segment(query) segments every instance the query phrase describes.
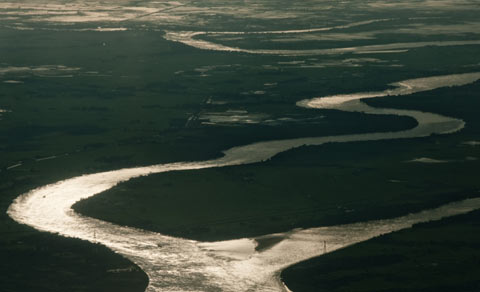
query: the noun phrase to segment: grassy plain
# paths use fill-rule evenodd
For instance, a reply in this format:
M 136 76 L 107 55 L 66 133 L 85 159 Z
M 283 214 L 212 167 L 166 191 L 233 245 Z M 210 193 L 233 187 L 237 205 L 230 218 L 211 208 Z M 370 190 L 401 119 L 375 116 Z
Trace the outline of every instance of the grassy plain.
M 301 109 L 295 107 L 295 102 L 302 99 L 333 94 L 384 89 L 386 84 L 404 79 L 477 70 L 477 46 L 437 47 L 414 49 L 407 53 L 369 56 L 383 61 L 354 64 L 359 55 L 326 56 L 319 59 L 335 64 L 317 68 L 302 68 L 281 64 L 290 58 L 203 51 L 163 40 L 161 31 L 133 29 L 123 32 L 81 32 L 46 30 L 15 30 L 1 26 L 0 31 L 0 68 L 27 68 L 20 72 L 0 71 L 0 108 L 8 110 L 0 116 L 0 254 L 0 284 L 7 291 L 143 291 L 147 278 L 127 261 L 102 247 L 77 240 L 41 233 L 12 221 L 5 212 L 15 197 L 36 187 L 78 175 L 126 167 L 178 161 L 195 161 L 218 157 L 223 149 L 262 140 L 405 129 L 415 125 L 410 119 Z M 479 123 L 477 116 L 479 83 L 465 87 L 440 90 L 415 96 L 368 101 L 374 105 L 408 107 L 447 114 L 467 120 L 467 128 L 459 134 L 404 141 L 372 142 L 305 147 L 284 153 L 263 164 L 191 172 L 171 173 L 133 180 L 90 200 L 78 204 L 77 209 L 86 214 L 120 223 L 203 240 L 255 236 L 296 227 L 305 227 L 393 216 L 477 194 L 477 179 L 479 148 L 461 144 L 465 141 L 480 140 Z M 197 119 L 187 124 L 189 117 L 229 110 L 245 110 L 251 113 L 266 114 L 271 120 L 286 117 L 300 121 L 283 125 L 227 125 L 207 126 Z M 53 71 L 43 76 L 35 70 L 46 65 L 60 65 L 75 69 L 69 73 Z M 419 164 L 405 162 L 423 156 L 451 161 L 443 164 Z M 256 40 L 252 38 L 247 46 L 254 47 Z M 383 42 L 394 40 L 385 34 Z M 296 61 L 309 61 L 307 57 L 300 57 Z M 24 83 L 4 83 L 13 79 Z M 363 44 L 352 40 L 348 45 Z M 209 98 L 220 103 L 208 103 Z
M 292 291 L 379 291 L 412 291 L 410 292 L 476 291 L 480 290 L 480 280 L 477 276 L 480 272 L 480 237 L 478 231 L 480 227 L 480 211 L 475 211 L 471 213 L 446 219 L 439 221 L 416 225 L 411 229 L 383 236 L 298 264 L 287 269 L 282 274 L 282 278 Z
M 144 291 L 148 283 L 148 278 L 143 271 L 134 264 L 101 245 L 97 245 L 76 239 L 61 238 L 57 235 L 35 232 L 29 228 L 16 226 L 10 223 L 4 224 L 6 220 L 2 214 L 0 254 L 2 261 L 0 265 L 0 280 L 2 287 L 2 291 L 8 292 L 27 291 L 55 291 L 62 292 L 66 290 L 79 292 L 84 291 L 119 291 L 123 292 Z
M 60 286 L 48 285 L 54 277 L 62 287 L 86 291 L 120 291 L 125 288 L 142 291 L 146 284 L 145 274 L 123 270 L 119 276 L 132 285 L 113 280 L 117 275 L 106 274 L 106 270 L 124 269 L 132 264 L 102 247 L 95 254 L 91 244 L 40 233 L 12 221 L 5 212 L 15 197 L 36 187 L 81 174 L 126 167 L 176 161 L 203 160 L 220 155 L 220 151 L 229 147 L 261 140 L 306 136 L 315 134 L 401 128 L 414 126 L 410 119 L 366 119 L 360 115 L 349 116 L 341 113 L 322 113 L 327 117 L 314 126 L 304 122 L 285 127 L 206 127 L 198 121 L 186 127 L 187 118 L 208 111 L 224 111 L 231 108 L 259 112 L 268 111 L 272 117 L 283 117 L 287 114 L 296 119 L 318 118 L 319 112 L 291 108 L 298 96 L 311 97 L 315 89 L 307 85 L 312 79 L 298 72 L 258 72 L 255 62 L 246 56 L 198 51 L 181 45 L 164 41 L 160 32 L 116 32 L 110 33 L 78 32 L 72 37 L 71 32 L 53 31 L 21 31 L 4 28 L 0 30 L 0 61 L 3 70 L 0 76 L 0 108 L 7 110 L 0 116 L 0 234 L 0 246 L 7 259 L 1 262 L 1 281 L 7 291 L 57 291 Z M 227 65 L 241 62 L 241 78 L 233 71 L 220 73 L 209 79 L 202 76 L 194 69 L 214 65 Z M 279 84 L 270 95 L 240 94 L 253 88 L 264 88 L 264 83 L 273 81 Z M 65 73 L 56 69 L 40 75 L 38 69 L 47 65 L 79 68 Z M 228 100 L 231 105 L 208 105 L 205 101 L 210 97 L 219 100 Z M 336 130 L 331 127 L 327 119 L 334 121 L 339 125 Z M 6 83 L 9 79 L 24 83 Z M 271 57 L 270 62 L 276 62 L 278 58 Z M 301 90 L 290 89 L 300 85 Z M 185 73 L 174 75 L 182 69 Z
M 464 131 L 451 135 L 406 140 L 351 143 L 304 147 L 279 154 L 267 163 L 213 169 L 157 174 L 123 183 L 105 193 L 76 204 L 74 208 L 83 214 L 124 225 L 139 227 L 167 234 L 201 240 L 217 240 L 256 236 L 274 232 L 286 231 L 296 227 L 308 227 L 334 224 L 397 216 L 463 198 L 478 196 L 480 188 L 476 170 L 479 166 L 480 149 L 462 143 L 479 138 L 479 121 L 474 110 L 480 103 L 477 93 L 480 87 L 478 83 L 460 88 L 440 89 L 426 94 L 422 93 L 406 97 L 386 97 L 370 102 L 383 106 L 396 105 L 407 108 L 430 108 L 435 112 L 464 118 L 468 126 Z M 422 157 L 437 159 L 440 163 L 425 163 L 410 161 Z M 444 107 L 454 103 L 456 107 Z

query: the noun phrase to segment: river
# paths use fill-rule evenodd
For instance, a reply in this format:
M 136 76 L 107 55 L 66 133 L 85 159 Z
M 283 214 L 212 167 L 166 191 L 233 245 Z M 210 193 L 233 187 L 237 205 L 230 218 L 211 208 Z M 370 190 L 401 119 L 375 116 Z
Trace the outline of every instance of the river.
M 400 96 L 445 87 L 460 86 L 480 80 L 480 73 L 467 73 L 406 80 L 392 84 L 394 88 L 383 91 L 321 97 L 298 101 L 298 106 L 314 109 L 331 109 L 369 114 L 382 114 L 406 116 L 415 119 L 418 123 L 416 127 L 404 131 L 303 138 L 260 142 L 225 150 L 222 158 L 197 162 L 183 162 L 122 169 L 78 176 L 34 189 L 17 197 L 6 212 L 19 223 L 31 226 L 38 230 L 100 243 L 131 260 L 146 272 L 150 280 L 147 291 L 289 291 L 278 276 L 283 269 L 298 262 L 360 242 L 379 235 L 410 227 L 416 223 L 429 221 L 464 213 L 480 208 L 480 198 L 455 202 L 433 209 L 392 219 L 306 229 L 295 229 L 285 233 L 268 235 L 284 239 L 269 248 L 256 251 L 257 241 L 253 238 L 214 242 L 202 242 L 172 237 L 149 231 L 117 225 L 77 214 L 70 208 L 74 203 L 105 191 L 126 180 L 155 173 L 221 167 L 261 162 L 271 158 L 281 152 L 304 145 L 317 145 L 331 143 L 424 137 L 434 134 L 449 134 L 460 130 L 466 125 L 462 120 L 437 114 L 410 110 L 378 108 L 367 106 L 362 99 L 386 96 Z

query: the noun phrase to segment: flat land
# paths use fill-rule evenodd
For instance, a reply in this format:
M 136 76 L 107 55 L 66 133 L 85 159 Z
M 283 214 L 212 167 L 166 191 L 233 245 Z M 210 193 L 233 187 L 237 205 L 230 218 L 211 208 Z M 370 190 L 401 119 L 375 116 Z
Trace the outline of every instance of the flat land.
M 471 22 L 477 21 L 478 10 L 437 11 L 435 17 L 430 18 L 431 9 L 401 8 L 369 8 L 361 13 L 335 1 L 336 13 L 306 2 L 278 1 L 293 13 L 301 13 L 316 9 L 309 17 L 263 18 L 225 15 L 195 14 L 196 9 L 185 18 L 193 23 L 160 25 L 146 22 L 109 22 L 65 24 L 29 20 L 41 16 L 27 14 L 11 18 L 16 8 L 3 9 L 0 21 L 0 110 L 0 146 L 0 282 L 4 291 L 143 291 L 147 283 L 146 275 L 128 261 L 101 246 L 42 233 L 16 223 L 7 216 L 6 211 L 14 198 L 34 188 L 78 175 L 135 166 L 182 161 L 200 161 L 220 156 L 222 149 L 264 140 L 401 130 L 416 126 L 413 120 L 404 117 L 368 116 L 360 114 L 300 109 L 294 105 L 298 100 L 320 96 L 385 89 L 389 83 L 407 79 L 480 70 L 478 46 L 424 47 L 403 52 L 383 54 L 378 53 L 288 57 L 199 50 L 163 38 L 164 30 L 198 29 L 198 23 L 205 23 L 204 30 L 228 29 L 232 31 L 274 30 L 329 26 L 385 17 L 392 20 L 330 32 L 328 40 L 281 40 L 282 36 L 254 35 L 239 39 L 207 35 L 202 38 L 245 48 L 307 49 L 356 46 L 411 41 L 458 41 L 479 39 L 478 30 L 471 30 Z M 395 216 L 479 194 L 478 176 L 480 148 L 464 142 L 480 141 L 480 120 L 478 116 L 480 83 L 463 87 L 443 89 L 410 96 L 376 99 L 367 102 L 376 106 L 418 109 L 464 119 L 468 125 L 461 133 L 408 140 L 325 145 L 320 147 L 304 147 L 280 154 L 267 163 L 217 169 L 161 174 L 129 181 L 97 197 L 78 203 L 75 208 L 81 213 L 118 223 L 201 240 L 212 240 L 262 235 L 293 228 L 335 224 Z M 129 27 L 127 31 L 105 32 L 80 30 L 120 25 Z M 424 157 L 440 160 L 445 163 L 424 164 L 408 161 Z M 211 3 L 203 1 L 198 5 L 208 7 Z M 471 266 L 457 266 L 459 272 Z M 225 3 L 214 1 L 218 8 Z M 265 16 L 273 10 L 267 7 Z
M 209 241 L 258 236 L 275 232 L 287 231 L 293 228 L 329 225 L 398 216 L 464 198 L 478 196 L 480 188 L 476 170 L 479 166 L 480 148 L 464 143 L 477 138 L 479 121 L 474 110 L 480 103 L 477 94 L 480 83 L 458 88 L 441 89 L 425 94 L 416 94 L 411 96 L 382 98 L 371 102 L 378 106 L 394 106 L 412 108 L 430 107 L 437 112 L 466 119 L 467 127 L 464 131 L 451 135 L 406 140 L 333 144 L 299 148 L 278 155 L 266 163 L 213 169 L 156 174 L 123 183 L 104 193 L 76 204 L 73 208 L 83 214 L 124 225 L 134 226 L 171 235 Z M 423 163 L 414 160 L 424 157 L 437 160 L 437 163 Z M 455 102 L 455 107 L 441 107 Z
M 480 272 L 480 239 L 479 232 L 480 212 L 476 211 L 468 214 L 414 226 L 414 228 L 383 236 L 298 264 L 287 269 L 282 274 L 282 278 L 292 291 L 425 291 L 478 291 L 480 287 L 480 280 L 477 276 Z

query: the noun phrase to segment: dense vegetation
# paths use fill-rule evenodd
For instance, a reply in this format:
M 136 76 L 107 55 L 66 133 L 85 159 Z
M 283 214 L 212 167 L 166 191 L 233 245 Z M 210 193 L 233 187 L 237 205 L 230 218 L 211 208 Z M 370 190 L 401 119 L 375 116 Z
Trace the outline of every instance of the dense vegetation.
M 135 166 L 178 161 L 197 161 L 217 157 L 227 148 L 262 140 L 381 131 L 394 131 L 413 127 L 415 123 L 409 118 L 300 109 L 294 105 L 296 101 L 317 96 L 383 89 L 391 82 L 418 77 L 476 71 L 479 67 L 478 46 L 427 47 L 389 54 L 344 55 L 293 57 L 254 55 L 238 53 L 203 51 L 162 39 L 163 32 L 145 28 L 142 23 L 123 23 L 130 30 L 114 32 L 74 31 L 69 29 L 100 26 L 104 23 L 65 25 L 32 23 L 34 30 L 12 29 L 23 19 L 11 19 L 0 17 L 0 109 L 8 111 L 0 113 L 0 279 L 2 291 L 143 291 L 147 283 L 146 275 L 128 261 L 103 247 L 75 239 L 42 233 L 16 223 L 5 214 L 13 199 L 33 188 L 82 174 Z M 444 89 L 405 97 L 376 99 L 368 102 L 376 106 L 422 109 L 465 119 L 467 126 L 464 131 L 452 135 L 410 140 L 336 144 L 296 149 L 279 155 L 267 163 L 217 169 L 162 174 L 130 181 L 94 198 L 79 203 L 75 208 L 82 213 L 119 223 L 202 240 L 211 240 L 259 235 L 288 229 L 395 216 L 478 194 L 479 148 L 463 143 L 480 140 L 480 121 L 478 115 L 480 83 L 463 87 Z M 310 19 L 260 20 L 219 17 L 207 29 L 227 28 L 232 30 L 300 28 L 312 23 Z M 411 23 L 414 16 L 423 16 L 421 11 L 407 9 L 389 14 L 369 13 L 368 18 L 396 17 L 393 22 L 346 29 L 345 33 L 396 28 Z M 230 109 L 262 117 L 255 124 L 225 123 L 209 125 L 204 117 L 211 113 L 227 114 Z M 350 39 L 339 42 L 338 47 L 409 41 L 412 33 L 383 33 L 372 39 Z M 265 43 L 262 35 L 239 40 L 222 40 L 225 44 L 254 48 L 259 43 L 266 48 L 291 48 L 291 44 Z M 415 41 L 476 39 L 475 33 L 458 36 L 415 35 Z M 343 19 L 335 15 L 334 25 L 364 19 L 354 10 Z M 407 162 L 420 156 L 443 160 L 449 163 L 423 164 Z M 465 21 L 479 17 L 475 11 L 447 15 Z M 297 46 L 305 49 L 318 48 L 321 42 L 306 41 Z M 312 64 L 318 61 L 323 65 L 304 69 L 297 66 L 301 61 Z M 324 17 L 312 24 L 319 27 L 328 24 Z M 449 230 L 438 224 L 447 238 Z M 329 41 L 320 46 L 328 47 L 337 41 Z M 460 272 L 472 266 L 456 266 Z M 438 21 L 433 18 L 424 23 Z
M 100 195 L 76 204 L 75 209 L 83 214 L 124 225 L 139 227 L 172 235 L 202 240 L 216 240 L 257 236 L 274 232 L 286 231 L 296 227 L 311 227 L 397 216 L 459 199 L 478 196 L 480 185 L 477 177 L 480 149 L 463 143 L 467 141 L 478 139 L 480 122 L 475 110 L 480 104 L 477 94 L 480 87 L 478 83 L 458 88 L 440 89 L 427 94 L 423 93 L 405 97 L 393 97 L 383 98 L 370 103 L 385 106 L 428 108 L 441 113 L 464 118 L 469 126 L 458 134 L 408 140 L 349 143 L 298 148 L 278 155 L 266 163 L 213 169 L 156 174 L 126 182 Z M 440 163 L 424 163 L 411 161 L 423 157 L 435 159 Z M 445 106 L 455 102 L 455 107 Z
M 480 272 L 480 237 L 479 232 L 480 212 L 476 211 L 471 213 L 434 222 L 417 225 L 412 229 L 383 236 L 298 264 L 287 269 L 282 274 L 282 278 L 291 290 L 300 292 L 309 291 L 327 291 L 331 292 L 342 291 L 412 291 L 432 292 L 455 291 L 478 291 L 480 287 L 480 280 L 478 276 Z

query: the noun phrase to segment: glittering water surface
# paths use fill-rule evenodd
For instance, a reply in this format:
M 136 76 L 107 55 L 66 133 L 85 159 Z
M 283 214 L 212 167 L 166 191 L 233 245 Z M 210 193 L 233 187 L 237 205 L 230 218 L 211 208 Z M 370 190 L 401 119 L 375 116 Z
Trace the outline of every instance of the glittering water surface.
M 378 92 L 370 92 L 322 97 L 299 101 L 296 105 L 314 109 L 330 109 L 371 114 L 387 114 L 407 116 L 415 119 L 419 123 L 415 128 L 402 131 L 279 140 L 255 143 L 226 150 L 222 158 L 207 161 L 164 164 L 118 170 L 79 176 L 35 189 L 17 198 L 8 209 L 8 214 L 17 222 L 29 225 L 40 230 L 100 243 L 125 256 L 137 264 L 149 275 L 150 282 L 146 291 L 288 291 L 279 278 L 280 271 L 295 263 L 383 234 L 409 227 L 413 224 L 464 213 L 480 208 L 480 199 L 470 199 L 445 205 L 441 207 L 393 219 L 364 222 L 336 226 L 293 230 L 289 232 L 269 235 L 282 239 L 270 248 L 255 250 L 257 243 L 254 238 L 249 238 L 209 243 L 172 237 L 144 230 L 121 226 L 76 214 L 70 207 L 76 202 L 107 190 L 126 180 L 155 173 L 229 166 L 263 161 L 281 152 L 304 145 L 320 145 L 324 143 L 409 138 L 451 133 L 462 129 L 465 124 L 462 120 L 431 113 L 409 110 L 385 109 L 371 107 L 359 100 L 390 95 L 398 96 L 450 86 L 460 86 L 480 80 L 480 72 L 406 80 L 392 84 L 396 88 Z
M 389 96 L 401 96 L 443 87 L 464 85 L 480 79 L 480 73 L 469 73 L 407 80 L 391 84 L 393 88 L 384 91 L 328 96 L 299 101 L 297 106 L 315 109 L 332 109 L 353 112 L 407 116 L 416 120 L 419 124 L 414 128 L 402 131 L 304 138 L 261 142 L 227 149 L 222 158 L 207 161 L 156 165 L 105 172 L 76 177 L 38 188 L 18 197 L 8 209 L 8 214 L 15 220 L 41 230 L 101 243 L 136 263 L 148 274 L 150 281 L 147 291 L 280 291 L 288 289 L 279 280 L 280 271 L 290 265 L 382 234 L 409 227 L 413 224 L 467 212 L 480 207 L 479 198 L 453 203 L 439 208 L 394 219 L 365 222 L 338 226 L 293 230 L 289 232 L 264 236 L 279 239 L 269 248 L 255 249 L 257 241 L 252 238 L 207 243 L 166 236 L 158 233 L 116 225 L 74 213 L 71 207 L 75 202 L 95 195 L 111 188 L 123 181 L 154 173 L 239 165 L 264 161 L 281 152 L 304 145 L 319 145 L 330 142 L 345 142 L 409 138 L 451 133 L 462 129 L 466 125 L 462 120 L 431 113 L 409 110 L 374 108 L 363 103 L 361 99 Z M 167 40 L 181 43 L 198 49 L 293 57 L 274 64 L 283 67 L 314 68 L 328 66 L 360 66 L 364 63 L 377 63 L 383 66 L 403 66 L 397 63 L 377 58 L 354 58 L 355 54 L 402 53 L 414 48 L 433 46 L 449 46 L 478 45 L 479 21 L 473 17 L 457 22 L 431 22 L 436 17 L 450 16 L 452 11 L 478 11 L 480 7 L 477 0 L 397 1 L 374 0 L 370 1 L 298 1 L 293 5 L 279 9 L 276 1 L 248 1 L 247 5 L 228 0 L 181 1 L 141 1 L 119 0 L 115 1 L 18 0 L 0 3 L 0 27 L 17 30 L 90 31 L 100 34 L 111 32 L 122 33 L 131 30 L 151 30 L 159 33 Z M 1 63 L 0 70 L 3 85 L 20 86 L 25 76 L 42 77 L 72 77 L 80 73 L 81 68 L 52 65 L 28 66 Z M 265 123 L 271 119 L 267 116 L 245 112 L 207 113 L 200 117 L 204 123 Z M 281 43 L 330 41 L 373 40 L 360 45 L 344 42 L 342 47 L 323 47 L 316 49 L 290 49 Z M 397 16 L 396 9 L 413 9 L 425 17 L 413 17 L 399 24 L 397 18 L 358 18 L 362 14 L 368 16 L 372 13 Z M 410 34 L 418 41 L 388 43 L 382 35 Z M 231 29 L 245 29 L 249 31 L 215 31 L 222 28 L 226 19 L 236 19 Z M 412 161 L 416 163 L 440 163 L 423 156 Z M 315 58 L 302 60 L 296 56 L 322 55 L 321 60 Z M 241 40 L 253 40 L 256 44 L 254 48 L 249 48 Z M 197 69 L 203 76 L 215 67 Z M 22 166 L 22 161 L 8 166 L 7 170 Z M 466 141 L 466 145 L 478 146 L 480 141 Z M 88 71 L 81 74 L 101 76 L 99 72 Z M 270 24 L 250 26 L 256 20 Z M 56 155 L 36 159 L 38 161 L 54 159 Z M 265 95 L 266 91 L 255 91 L 251 94 Z M 0 118 L 8 113 L 0 109 Z M 264 30 L 272 26 L 278 30 Z M 259 48 L 266 43 L 268 48 Z
M 275 50 L 267 49 L 247 49 L 229 46 L 205 40 L 200 39 L 199 36 L 206 35 L 229 35 L 246 34 L 239 32 L 209 32 L 187 31 L 180 32 L 176 31 L 167 31 L 165 37 L 167 40 L 179 42 L 198 49 L 219 51 L 238 52 L 254 54 L 290 56 L 303 56 L 326 55 L 337 55 L 349 53 L 359 54 L 372 53 L 392 53 L 405 52 L 409 49 L 431 46 L 436 46 L 440 47 L 449 46 L 474 45 L 480 45 L 480 40 L 450 41 L 407 42 L 405 43 L 393 43 L 377 45 L 371 45 L 350 47 L 319 49 L 303 50 L 293 50 L 279 49 Z M 323 28 L 307 30 L 287 31 L 256 32 L 254 33 L 277 34 L 287 34 L 306 33 L 337 28 L 336 26 L 331 28 Z M 353 23 L 350 27 L 354 26 Z

